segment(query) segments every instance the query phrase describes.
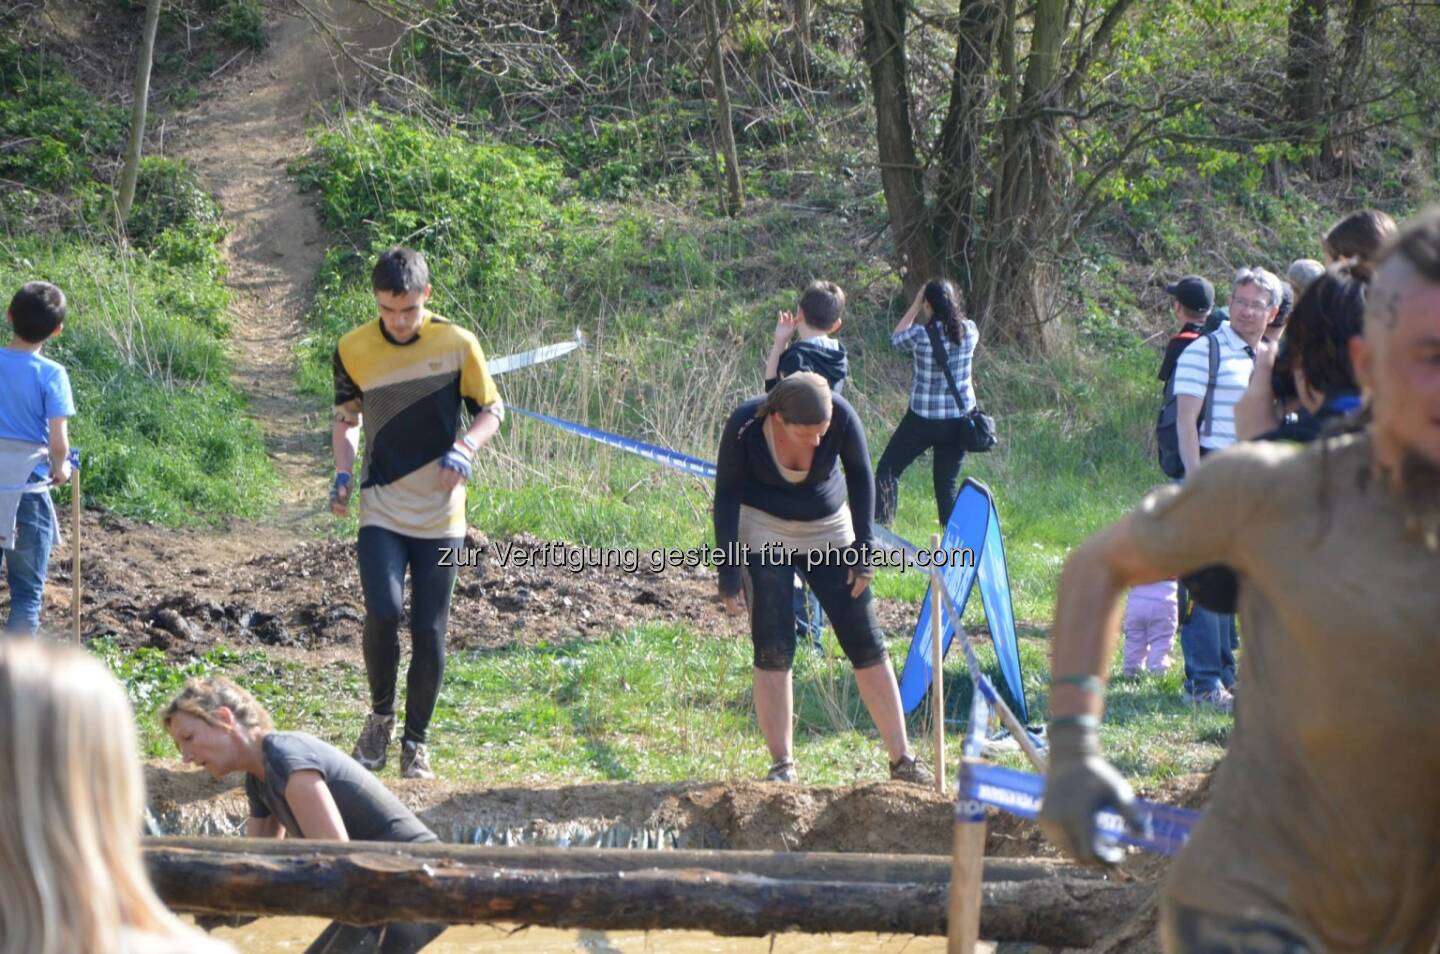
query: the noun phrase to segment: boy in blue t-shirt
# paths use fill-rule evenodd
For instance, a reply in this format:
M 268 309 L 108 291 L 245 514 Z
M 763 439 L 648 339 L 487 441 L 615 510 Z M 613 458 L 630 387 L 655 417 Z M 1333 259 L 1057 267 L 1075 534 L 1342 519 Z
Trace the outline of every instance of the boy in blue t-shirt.
M 0 489 L 0 500 L 0 558 L 5 566 L 11 601 L 6 632 L 33 634 L 38 628 L 50 552 L 56 538 L 57 519 L 47 488 L 66 483 L 71 476 L 67 421 L 76 412 L 68 376 L 62 365 L 39 354 L 45 342 L 62 331 L 67 304 L 62 290 L 44 281 L 25 284 L 12 298 L 6 314 L 13 336 L 0 353 L 0 468 Z M 18 490 L 25 484 L 35 484 L 34 489 Z

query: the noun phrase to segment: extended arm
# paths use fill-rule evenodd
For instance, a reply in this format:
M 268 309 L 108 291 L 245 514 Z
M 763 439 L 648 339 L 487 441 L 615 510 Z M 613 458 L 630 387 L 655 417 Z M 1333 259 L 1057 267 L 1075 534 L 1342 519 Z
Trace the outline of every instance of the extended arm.
M 285 799 L 301 830 L 300 834 L 303 838 L 338 841 L 349 840 L 345 825 L 325 779 L 316 771 L 307 769 L 293 772 L 285 787 Z
M 68 419 L 64 417 L 49 418 L 49 467 L 52 484 L 63 484 L 69 480 L 71 471 L 69 462 Z

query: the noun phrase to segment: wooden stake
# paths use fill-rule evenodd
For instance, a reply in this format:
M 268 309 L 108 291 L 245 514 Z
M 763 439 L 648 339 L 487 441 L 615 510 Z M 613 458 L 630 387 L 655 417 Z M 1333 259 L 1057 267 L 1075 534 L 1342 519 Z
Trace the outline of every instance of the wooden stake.
M 969 797 L 965 780 L 967 769 L 972 760 L 966 757 L 962 762 L 960 790 L 954 831 L 951 880 L 948 903 L 947 954 L 973 954 L 979 939 L 986 826 L 983 806 Z
M 942 582 L 938 573 L 932 573 L 931 588 L 931 614 L 932 716 L 934 727 L 934 774 L 936 790 L 944 796 L 946 790 L 943 685 L 943 630 L 941 594 Z M 933 553 L 938 551 L 941 539 L 940 534 L 932 534 L 931 547 Z
M 72 470 L 70 482 L 72 502 L 72 632 L 74 641 L 78 645 L 81 640 L 81 514 L 80 475 L 78 467 Z

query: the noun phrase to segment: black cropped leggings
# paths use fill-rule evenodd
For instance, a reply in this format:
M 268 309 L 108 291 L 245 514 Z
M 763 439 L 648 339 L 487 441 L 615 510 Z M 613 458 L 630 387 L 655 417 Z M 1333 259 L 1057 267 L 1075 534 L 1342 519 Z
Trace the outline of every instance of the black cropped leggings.
M 834 559 L 818 562 L 808 568 L 804 552 L 782 561 L 769 561 L 766 551 L 751 551 L 747 566 L 752 637 L 755 669 L 786 672 L 791 669 L 796 646 L 796 630 L 793 590 L 794 574 L 799 573 L 815 594 L 830 621 L 842 650 L 856 669 L 867 668 L 885 660 L 888 654 L 878 631 L 871 590 L 867 587 L 857 599 L 850 596 L 849 569 Z
M 410 628 L 412 655 L 408 676 L 403 740 L 423 743 L 438 697 L 444 670 L 446 636 L 451 597 L 457 574 L 455 551 L 463 545 L 463 538 L 422 539 L 405 536 L 380 527 L 363 527 L 358 534 L 359 573 L 366 609 L 363 636 L 363 651 L 371 694 L 372 712 L 393 715 L 400 653 L 398 633 L 403 610 L 405 570 L 409 567 L 411 582 Z

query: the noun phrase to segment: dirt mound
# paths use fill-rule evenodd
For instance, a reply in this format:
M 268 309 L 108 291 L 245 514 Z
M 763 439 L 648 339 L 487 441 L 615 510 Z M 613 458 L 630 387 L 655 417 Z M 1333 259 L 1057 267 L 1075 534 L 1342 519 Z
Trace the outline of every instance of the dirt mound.
M 689 848 L 897 853 L 932 853 L 950 842 L 954 808 L 948 799 L 928 789 L 902 783 L 867 783 L 838 788 L 778 785 L 752 782 L 652 784 L 600 783 L 553 787 L 488 787 L 431 781 L 383 781 L 444 840 L 542 844 L 595 843 L 594 836 L 609 832 L 659 832 L 665 846 Z M 163 831 L 170 834 L 225 834 L 241 832 L 247 807 L 238 775 L 216 781 L 202 771 L 186 769 L 173 762 L 152 762 L 145 768 L 151 808 Z

